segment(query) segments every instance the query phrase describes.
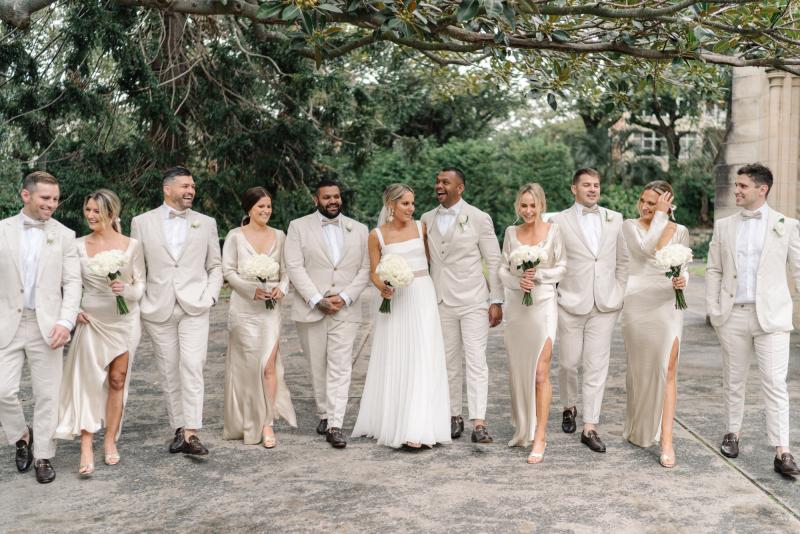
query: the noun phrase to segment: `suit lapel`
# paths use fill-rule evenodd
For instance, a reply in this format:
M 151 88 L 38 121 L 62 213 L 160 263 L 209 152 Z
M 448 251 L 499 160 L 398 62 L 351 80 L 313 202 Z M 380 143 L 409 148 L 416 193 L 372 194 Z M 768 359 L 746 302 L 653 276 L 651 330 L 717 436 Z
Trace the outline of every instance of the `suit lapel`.
M 331 251 L 324 234 L 321 221 L 317 213 L 313 213 L 309 218 L 309 222 L 310 232 L 314 237 L 318 243 L 318 247 L 322 250 L 329 263 L 334 266 L 334 264 Z
M 778 236 L 772 229 L 776 226 L 778 219 L 783 216 L 775 210 L 769 209 L 769 212 L 767 224 L 766 234 L 760 257 L 757 271 L 760 271 L 765 262 L 765 258 L 768 254 L 769 250 L 773 245 Z
M 604 245 L 607 240 L 609 226 L 608 215 L 608 211 L 604 208 L 600 208 L 599 214 L 601 222 L 601 232 L 598 244 L 597 255 L 598 256 L 600 255 L 600 251 L 603 250 Z
M 180 261 L 186 251 L 190 246 L 193 239 L 199 228 L 199 218 L 195 211 L 188 210 L 186 220 L 186 233 L 182 249 L 179 252 L 176 261 Z M 192 226 L 196 224 L 196 228 Z
M 49 257 L 52 247 L 56 245 L 49 243 L 49 236 L 54 232 L 52 220 L 48 220 L 44 227 L 44 235 L 42 240 L 37 269 L 37 274 L 36 278 L 37 282 L 40 280 L 45 268 L 45 265 Z
M 431 211 L 430 223 L 427 226 L 428 242 L 429 250 L 433 251 L 438 257 L 442 256 L 441 250 L 440 248 L 443 237 L 439 229 L 436 219 L 437 210 L 435 209 Z
M 158 230 L 153 233 L 158 235 L 158 239 L 168 255 L 174 261 L 179 261 L 173 254 L 167 242 L 166 235 L 166 230 L 161 212 L 161 208 L 157 208 L 151 212 L 151 219 L 150 223 Z
M 733 263 L 734 269 L 738 269 L 737 260 L 737 236 L 738 226 L 741 220 L 741 216 L 739 213 L 737 216 L 730 218 L 727 230 L 727 241 L 728 245 L 727 248 L 731 258 L 731 262 Z
M 343 260 L 353 241 L 352 232 L 347 229 L 350 220 L 343 215 L 339 216 L 340 224 L 340 229 L 342 233 L 343 239 L 343 244 L 339 259 L 335 266 L 338 266 Z
M 572 227 L 574 231 L 590 255 L 595 256 L 584 234 L 579 222 L 577 212 L 574 206 L 568 209 L 565 218 Z
M 20 242 L 21 226 L 21 217 L 17 214 L 4 228 L 5 237 L 9 245 L 9 249 L 12 253 L 12 259 L 17 270 L 20 282 L 24 283 L 22 275 Z

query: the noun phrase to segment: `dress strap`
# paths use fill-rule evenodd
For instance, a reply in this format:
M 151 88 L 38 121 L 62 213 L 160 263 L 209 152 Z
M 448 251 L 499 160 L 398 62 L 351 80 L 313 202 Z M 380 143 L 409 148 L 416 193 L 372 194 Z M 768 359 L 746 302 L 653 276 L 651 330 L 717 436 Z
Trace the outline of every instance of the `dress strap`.
M 381 248 L 385 248 L 385 244 L 381 231 L 379 227 L 376 227 L 375 230 L 376 230 L 376 234 L 378 238 Z
M 416 223 L 416 224 L 418 231 L 418 237 L 419 239 L 423 239 L 423 233 L 421 221 L 417 220 Z

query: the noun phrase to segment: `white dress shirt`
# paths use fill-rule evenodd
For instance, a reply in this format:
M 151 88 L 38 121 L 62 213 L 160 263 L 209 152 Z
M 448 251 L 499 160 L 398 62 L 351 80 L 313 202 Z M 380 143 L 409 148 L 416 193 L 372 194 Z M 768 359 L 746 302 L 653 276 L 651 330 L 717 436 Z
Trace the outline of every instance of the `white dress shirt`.
M 458 202 L 449 208 L 440 205 L 436 214 L 436 224 L 442 236 L 446 235 L 452 225 L 457 219 L 460 213 L 464 203 L 463 199 L 459 199 Z
M 334 265 L 338 264 L 343 253 L 344 247 L 344 236 L 341 219 L 340 217 L 334 218 L 333 220 L 339 220 L 339 224 L 321 224 L 331 220 L 317 212 L 322 228 L 322 233 L 332 260 Z M 307 302 L 312 310 L 323 297 L 319 292 L 311 297 Z M 340 292 L 339 295 L 344 301 L 348 307 L 352 302 L 348 295 L 344 292 Z
M 24 225 L 26 221 L 33 224 L 41 222 L 28 217 L 24 212 L 21 212 L 20 230 L 22 235 L 20 242 L 20 258 L 21 262 L 24 291 L 24 307 L 29 310 L 35 310 L 36 287 L 38 274 L 38 270 L 41 252 L 46 237 L 46 233 L 44 229 L 36 228 L 31 228 L 25 229 Z M 56 322 L 71 331 L 74 326 L 69 320 L 60 320 Z
M 761 218 L 740 218 L 737 225 L 736 261 L 737 273 L 737 288 L 734 303 L 739 304 L 754 303 L 756 292 L 756 275 L 767 232 L 769 211 L 768 205 L 766 203 L 754 212 L 761 212 Z
M 583 213 L 583 205 L 577 203 L 574 205 L 581 230 L 590 247 L 591 252 L 597 256 L 602 230 L 601 216 L 599 211 L 596 213 Z
M 188 220 L 184 217 L 170 217 L 170 212 L 181 213 L 185 213 L 176 210 L 165 203 L 161 206 L 162 214 L 161 213 L 166 243 L 168 248 L 173 258 L 177 259 L 183 249 L 187 236 Z

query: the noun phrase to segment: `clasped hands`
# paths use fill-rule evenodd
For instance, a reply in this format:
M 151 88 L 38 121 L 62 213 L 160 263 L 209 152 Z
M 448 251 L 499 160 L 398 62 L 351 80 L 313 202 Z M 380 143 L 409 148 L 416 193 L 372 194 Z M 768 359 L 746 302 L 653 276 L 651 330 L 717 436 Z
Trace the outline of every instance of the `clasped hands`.
M 270 289 L 257 288 L 254 295 L 253 300 L 259 301 L 276 300 L 280 300 L 285 296 L 283 292 L 277 287 Z
M 323 314 L 332 315 L 341 310 L 346 304 L 343 298 L 338 295 L 331 295 L 333 296 L 324 297 L 315 305 Z
M 523 273 L 520 279 L 520 287 L 523 292 L 530 292 L 534 289 L 535 285 L 534 278 L 537 271 L 535 267 L 534 268 L 526 269 Z

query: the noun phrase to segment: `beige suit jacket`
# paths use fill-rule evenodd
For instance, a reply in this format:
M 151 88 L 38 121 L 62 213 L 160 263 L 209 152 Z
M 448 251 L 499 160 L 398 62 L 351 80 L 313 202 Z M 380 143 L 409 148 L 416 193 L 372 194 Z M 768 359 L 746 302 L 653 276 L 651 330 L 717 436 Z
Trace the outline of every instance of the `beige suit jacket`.
M 756 313 L 761 328 L 768 333 L 792 331 L 793 307 L 787 277 L 787 266 L 796 288 L 800 291 L 800 225 L 796 219 L 788 218 L 773 209 L 769 209 L 767 232 L 756 275 Z M 721 326 L 727 321 L 733 306 L 737 289 L 736 241 L 738 222 L 742 219 L 739 213 L 717 220 L 710 243 L 706 275 L 706 310 L 713 326 Z
M 560 307 L 573 315 L 582 315 L 590 313 L 595 305 L 600 312 L 618 311 L 622 306 L 627 281 L 629 256 L 622 230 L 623 217 L 620 213 L 600 207 L 601 233 L 597 256 L 592 252 L 580 226 L 577 214 L 573 206 L 555 215 L 552 220 L 558 225 L 566 249 L 567 263 L 566 273 L 558 285 L 558 302 Z
M 316 294 L 331 296 L 344 292 L 353 301 L 350 305 L 344 307 L 333 316 L 337 319 L 344 321 L 361 322 L 362 318 L 361 306 L 357 304 L 358 298 L 366 287 L 369 280 L 370 265 L 367 250 L 368 229 L 365 225 L 347 217 L 340 215 L 344 241 L 343 249 L 338 263 L 334 264 L 331 258 L 329 248 L 326 242 L 318 212 L 290 221 L 284 246 L 284 261 L 292 284 L 302 301 L 292 305 L 292 319 L 298 322 L 314 322 L 322 319 L 325 315 L 316 308 L 310 308 L 308 301 Z
M 48 336 L 57 322 L 63 320 L 74 325 L 80 304 L 82 288 L 81 270 L 76 247 L 75 233 L 57 221 L 50 219 L 45 225 L 45 235 L 39 260 L 35 296 L 36 317 L 43 339 L 49 341 Z M 7 346 L 13 338 L 19 326 L 24 304 L 24 288 L 19 244 L 22 234 L 22 223 L 20 214 L 0 221 L 0 307 L 0 348 Z
M 133 218 L 131 225 L 131 236 L 142 244 L 147 272 L 145 293 L 140 303 L 141 316 L 145 320 L 158 323 L 166 321 L 170 317 L 176 301 L 189 316 L 198 316 L 209 310 L 217 300 L 222 283 L 221 257 L 217 226 L 214 219 L 191 210 L 187 214 L 187 232 L 183 250 L 174 258 L 167 244 L 162 221 L 161 209 L 157 208 Z
M 470 306 L 488 304 L 490 297 L 492 301 L 503 302 L 504 292 L 498 273 L 502 256 L 491 217 L 486 213 L 464 202 L 457 220 L 452 223 L 446 235 L 441 234 L 435 219 L 438 207 L 423 214 L 421 220 L 426 226 L 431 265 L 431 274 L 436 291 L 438 302 L 450 306 Z M 484 276 L 483 267 L 484 261 L 487 267 L 488 279 Z M 466 217 L 466 223 L 459 222 Z

